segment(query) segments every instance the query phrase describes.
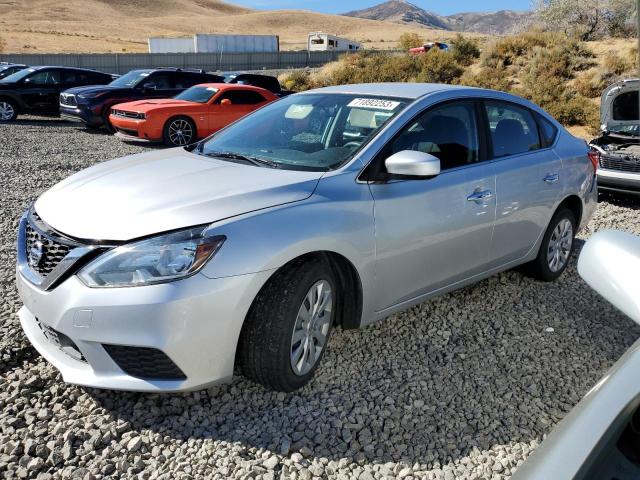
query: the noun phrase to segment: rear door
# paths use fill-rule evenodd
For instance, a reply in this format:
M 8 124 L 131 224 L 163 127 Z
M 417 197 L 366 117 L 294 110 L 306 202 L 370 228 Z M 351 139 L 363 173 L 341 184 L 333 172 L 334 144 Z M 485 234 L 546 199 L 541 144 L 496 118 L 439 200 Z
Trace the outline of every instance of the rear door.
M 176 88 L 176 81 L 180 72 L 162 71 L 159 71 L 150 73 L 143 82 L 144 96 L 146 98 L 171 98 L 184 90 L 181 88 Z
M 486 270 L 494 226 L 496 198 L 493 165 L 484 161 L 480 141 L 476 104 L 472 101 L 455 101 L 431 108 L 411 121 L 385 148 L 375 161 L 384 172 L 384 160 L 394 153 L 405 150 L 417 150 L 432 154 L 441 160 L 441 174 L 431 179 L 393 179 L 369 182 L 374 201 L 376 232 L 376 310 L 380 311 L 467 279 Z
M 561 183 L 562 162 L 550 146 L 554 142 L 541 137 L 538 124 L 538 114 L 523 106 L 503 101 L 487 100 L 483 102 L 486 114 L 496 179 L 497 207 L 495 229 L 490 256 L 491 267 L 502 266 L 520 259 L 529 253 L 545 230 L 553 212 L 554 206 L 561 192 Z
M 59 99 L 62 83 L 61 70 L 56 68 L 47 68 L 38 70 L 23 80 L 22 97 L 27 109 L 41 113 L 54 113 L 58 111 Z

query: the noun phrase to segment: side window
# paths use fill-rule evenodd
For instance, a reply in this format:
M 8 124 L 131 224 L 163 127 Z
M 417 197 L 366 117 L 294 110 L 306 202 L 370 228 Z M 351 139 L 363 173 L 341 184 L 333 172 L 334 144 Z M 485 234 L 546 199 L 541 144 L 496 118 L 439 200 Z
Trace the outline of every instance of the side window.
M 180 89 L 185 89 L 203 83 L 207 83 L 207 79 L 201 75 L 189 73 L 182 73 L 176 75 L 175 80 L 175 88 Z
M 387 148 L 387 156 L 405 150 L 414 150 L 432 154 L 441 160 L 441 169 L 446 170 L 477 162 L 479 158 L 479 142 L 473 102 L 455 102 L 433 108 L 420 115 L 399 133 Z
M 539 149 L 540 145 L 537 125 L 532 113 L 527 109 L 511 103 L 496 101 L 486 101 L 484 103 L 489 124 L 493 147 L 493 157 L 496 158 L 523 153 Z
M 31 85 L 41 86 L 45 86 L 60 85 L 60 70 L 43 70 L 35 73 L 28 78 Z
M 215 103 L 220 103 L 224 99 L 229 99 L 233 104 L 238 105 L 252 105 L 260 103 L 265 101 L 264 97 L 257 92 L 254 91 L 237 90 L 233 91 L 229 91 L 222 94 Z
M 145 85 L 149 84 L 153 84 L 157 90 L 168 90 L 174 88 L 172 79 L 169 73 L 163 72 L 157 72 L 153 73 L 146 78 L 143 83 Z
M 550 122 L 545 118 L 540 115 L 536 114 L 540 131 L 540 136 L 541 144 L 542 148 L 547 148 L 551 146 L 555 141 L 556 136 L 558 131 L 557 127 Z

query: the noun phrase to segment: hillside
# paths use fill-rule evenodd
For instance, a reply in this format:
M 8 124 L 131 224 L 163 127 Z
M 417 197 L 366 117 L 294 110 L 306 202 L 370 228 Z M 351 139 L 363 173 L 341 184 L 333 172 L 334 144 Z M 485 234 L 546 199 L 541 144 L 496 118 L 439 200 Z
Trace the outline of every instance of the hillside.
M 494 35 L 512 34 L 519 30 L 530 21 L 532 15 L 528 12 L 520 12 L 505 10 L 489 13 L 463 13 L 446 16 L 442 16 L 419 7 L 405 0 L 391 0 L 366 9 L 347 12 L 345 16 L 405 24 L 409 24 L 453 31 L 472 32 Z
M 66 0 L 62 2 L 51 0 L 0 0 L 0 35 L 6 40 L 6 52 L 32 53 L 115 52 L 147 52 L 147 38 L 151 36 L 180 36 L 198 33 L 235 33 L 278 34 L 283 51 L 305 49 L 307 33 L 314 31 L 325 31 L 363 42 L 366 48 L 392 49 L 403 32 L 414 32 L 434 40 L 446 40 L 453 35 L 445 30 L 426 28 L 415 23 L 389 27 L 389 22 L 324 14 L 300 10 L 252 10 L 215 0 Z

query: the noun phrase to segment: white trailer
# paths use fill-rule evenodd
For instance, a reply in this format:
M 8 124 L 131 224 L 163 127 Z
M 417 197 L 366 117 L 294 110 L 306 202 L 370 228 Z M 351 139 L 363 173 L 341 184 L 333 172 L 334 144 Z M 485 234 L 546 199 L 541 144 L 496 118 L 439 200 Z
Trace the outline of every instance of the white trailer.
M 362 48 L 362 44 L 358 42 L 321 32 L 313 32 L 308 34 L 308 51 L 356 51 Z
M 195 51 L 194 37 L 171 38 L 165 37 L 153 37 L 148 39 L 149 53 L 194 53 Z
M 236 35 L 214 34 L 196 34 L 194 37 L 195 53 L 221 53 L 268 52 L 279 52 L 279 37 L 276 35 Z

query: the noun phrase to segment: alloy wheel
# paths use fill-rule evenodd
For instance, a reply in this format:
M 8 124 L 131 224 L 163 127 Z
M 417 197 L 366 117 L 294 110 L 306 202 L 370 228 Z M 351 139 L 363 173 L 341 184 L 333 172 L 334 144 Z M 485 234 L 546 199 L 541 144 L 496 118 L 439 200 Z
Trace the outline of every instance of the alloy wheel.
M 8 102 L 0 101 L 0 120 L 7 121 L 11 120 L 13 117 L 15 113 L 14 107 L 9 103 Z
M 555 227 L 549 241 L 547 253 L 547 260 L 549 268 L 553 273 L 560 271 L 566 264 L 569 258 L 571 252 L 573 240 L 573 227 L 571 221 L 564 217 Z
M 193 137 L 193 129 L 191 124 L 187 120 L 181 119 L 177 119 L 172 122 L 169 126 L 169 138 L 171 142 L 175 145 L 179 146 L 188 145 L 191 141 Z
M 332 319 L 333 297 L 331 287 L 328 281 L 320 280 L 313 285 L 306 295 L 299 309 L 291 340 L 290 360 L 292 369 L 296 375 L 301 376 L 311 371 L 318 361 L 324 348 L 328 337 Z

